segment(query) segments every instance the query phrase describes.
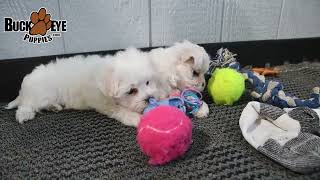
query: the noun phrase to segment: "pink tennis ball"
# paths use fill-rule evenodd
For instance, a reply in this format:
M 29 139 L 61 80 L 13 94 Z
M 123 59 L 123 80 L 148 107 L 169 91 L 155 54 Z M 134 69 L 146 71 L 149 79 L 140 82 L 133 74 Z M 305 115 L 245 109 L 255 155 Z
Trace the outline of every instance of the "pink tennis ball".
M 137 130 L 137 140 L 141 150 L 145 154 L 150 158 L 148 163 L 152 165 L 161 165 L 169 162 L 183 155 L 187 151 L 190 146 L 192 142 L 192 125 L 191 121 L 182 111 L 175 107 L 162 105 L 155 108 L 147 113 L 142 117 Z

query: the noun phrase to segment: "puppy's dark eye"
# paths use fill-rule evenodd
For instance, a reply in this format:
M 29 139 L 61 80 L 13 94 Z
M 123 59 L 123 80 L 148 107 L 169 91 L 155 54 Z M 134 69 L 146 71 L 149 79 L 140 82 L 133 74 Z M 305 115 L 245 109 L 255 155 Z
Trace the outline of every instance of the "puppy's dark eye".
M 136 88 L 132 88 L 126 93 L 129 95 L 134 95 L 138 93 L 138 89 Z
M 147 87 L 149 85 L 149 81 L 147 81 L 146 83 Z
M 199 77 L 198 76 L 201 74 L 199 72 L 195 71 L 193 71 L 193 76 Z

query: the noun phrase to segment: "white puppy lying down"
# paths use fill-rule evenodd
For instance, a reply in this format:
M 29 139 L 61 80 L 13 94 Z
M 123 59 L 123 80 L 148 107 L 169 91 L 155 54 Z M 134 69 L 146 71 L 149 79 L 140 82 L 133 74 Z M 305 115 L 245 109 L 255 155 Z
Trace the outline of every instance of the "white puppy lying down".
M 137 126 L 140 119 L 141 113 L 146 106 L 150 96 L 157 98 L 161 97 L 156 90 L 156 84 L 152 67 L 148 58 L 148 54 L 133 48 L 130 48 L 124 51 L 119 52 L 114 56 L 103 56 L 94 55 L 86 57 L 82 56 L 77 56 L 64 59 L 59 59 L 55 62 L 52 62 L 47 65 L 41 65 L 37 67 L 23 79 L 19 96 L 13 101 L 8 104 L 7 109 L 18 107 L 15 118 L 21 123 L 34 118 L 36 113 L 44 109 L 54 109 L 58 111 L 64 109 L 76 109 L 80 110 L 87 109 L 93 109 L 112 118 L 114 118 L 126 125 L 133 126 Z
M 209 66 L 209 56 L 201 46 L 185 41 L 168 48 L 157 48 L 148 53 L 142 52 L 134 48 L 129 48 L 124 51 L 119 52 L 113 56 L 102 56 L 94 55 L 85 57 L 83 56 L 76 56 L 64 59 L 59 59 L 46 65 L 40 65 L 24 78 L 19 95 L 16 99 L 8 104 L 7 109 L 18 107 L 16 114 L 16 119 L 21 123 L 34 118 L 36 113 L 44 109 L 59 111 L 63 109 L 76 109 L 80 110 L 89 109 L 93 109 L 112 118 L 114 118 L 126 125 L 135 126 L 139 123 L 142 111 L 147 105 L 149 97 L 162 98 L 167 97 L 171 92 L 178 89 L 181 90 L 187 87 L 193 87 L 201 91 L 204 89 L 205 85 L 204 75 Z M 205 102 L 196 115 L 198 117 L 206 117 L 209 112 L 208 106 Z
M 153 49 L 150 53 L 153 65 L 157 72 L 157 74 L 162 80 L 162 90 L 164 90 L 167 96 L 173 91 L 177 89 L 182 90 L 187 87 L 193 87 L 200 91 L 203 91 L 205 87 L 205 79 L 204 74 L 208 71 L 210 58 L 206 52 L 204 48 L 185 40 L 180 43 L 176 43 L 172 46 L 167 48 L 161 48 Z M 209 112 L 208 105 L 204 102 L 199 110 L 196 115 L 196 117 L 204 117 L 208 116 Z

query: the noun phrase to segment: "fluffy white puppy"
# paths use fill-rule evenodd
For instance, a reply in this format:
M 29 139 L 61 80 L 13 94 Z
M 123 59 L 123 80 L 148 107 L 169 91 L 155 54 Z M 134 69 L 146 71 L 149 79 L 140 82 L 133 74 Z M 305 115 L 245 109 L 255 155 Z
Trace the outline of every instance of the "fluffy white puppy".
M 46 65 L 41 65 L 37 67 L 23 79 L 19 96 L 13 101 L 8 104 L 7 109 L 18 107 L 15 118 L 21 123 L 34 118 L 36 113 L 43 109 L 54 109 L 58 111 L 65 109 L 75 109 L 79 110 L 88 109 L 93 109 L 112 118 L 116 119 L 126 125 L 133 126 L 137 126 L 140 119 L 141 113 L 147 105 L 148 99 L 152 96 L 157 98 L 156 83 L 154 80 L 154 73 L 147 54 L 134 48 L 129 48 L 124 51 L 119 52 L 113 56 L 103 56 L 93 55 L 85 57 L 79 56 L 63 59 L 59 59 Z
M 161 48 L 153 49 L 150 53 L 151 58 L 153 65 L 156 70 L 159 77 L 161 77 L 162 86 L 163 93 L 167 93 L 167 96 L 173 91 L 177 89 L 182 90 L 187 87 L 191 87 L 195 88 L 200 91 L 203 91 L 206 84 L 204 75 L 208 71 L 210 58 L 206 52 L 204 48 L 185 40 L 184 42 L 176 43 L 172 46 L 167 48 Z M 208 116 L 209 112 L 208 105 L 204 102 L 203 106 L 201 107 L 195 117 L 204 117 Z

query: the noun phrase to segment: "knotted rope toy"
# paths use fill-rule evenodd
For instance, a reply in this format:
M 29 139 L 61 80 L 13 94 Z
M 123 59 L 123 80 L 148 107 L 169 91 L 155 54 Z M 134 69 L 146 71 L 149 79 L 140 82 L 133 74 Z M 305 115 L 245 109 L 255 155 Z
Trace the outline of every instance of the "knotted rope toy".
M 230 68 L 234 69 L 243 74 L 243 75 L 253 87 L 251 94 L 252 97 L 261 102 L 265 102 L 269 104 L 283 108 L 306 107 L 312 108 L 316 108 L 320 107 L 320 87 L 314 87 L 309 99 L 301 99 L 297 97 L 293 96 L 288 93 L 284 92 L 283 88 L 283 84 L 278 81 L 274 80 L 267 80 L 264 76 L 252 71 L 240 68 L 240 63 L 235 59 L 236 54 L 234 54 L 225 48 L 220 48 L 217 52 L 215 58 L 212 59 L 209 66 L 209 70 L 207 73 L 211 75 L 216 68 Z
M 194 89 L 190 88 L 186 88 L 181 92 L 176 92 L 172 93 L 170 97 L 166 99 L 158 101 L 154 98 L 150 98 L 149 103 L 149 105 L 145 109 L 143 113 L 145 113 L 144 114 L 157 107 L 161 105 L 165 105 L 172 106 L 176 107 L 185 113 L 189 116 L 193 116 L 200 108 L 203 103 L 202 98 L 202 94 L 198 91 Z

